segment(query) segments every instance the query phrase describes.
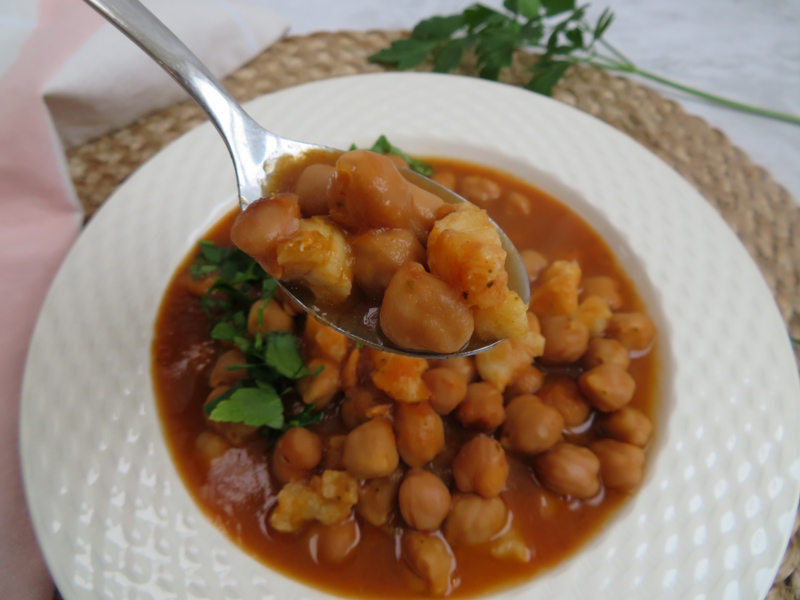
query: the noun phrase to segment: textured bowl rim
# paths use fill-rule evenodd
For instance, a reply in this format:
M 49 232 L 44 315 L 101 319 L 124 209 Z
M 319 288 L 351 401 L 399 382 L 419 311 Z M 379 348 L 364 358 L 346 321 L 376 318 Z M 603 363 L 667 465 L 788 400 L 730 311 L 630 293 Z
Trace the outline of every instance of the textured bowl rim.
M 763 598 L 771 584 L 790 534 L 800 489 L 800 441 L 788 435 L 800 423 L 800 389 L 794 356 L 775 303 L 757 268 L 731 230 L 700 195 L 657 157 L 613 128 L 573 108 L 517 88 L 465 77 L 412 73 L 355 75 L 297 86 L 252 101 L 246 106 L 257 120 L 280 135 L 342 147 L 353 141 L 364 145 L 382 133 L 415 154 L 448 155 L 496 166 L 528 180 L 578 210 L 611 245 L 664 333 L 658 342 L 664 381 L 660 433 L 644 487 L 601 532 L 571 558 L 527 583 L 497 592 L 496 597 L 572 598 L 591 588 L 599 599 L 646 592 L 648 597 Z M 31 343 L 23 385 L 20 440 L 25 487 L 36 533 L 58 586 L 67 598 L 95 598 L 133 587 L 167 599 L 189 593 L 218 597 L 222 589 L 234 598 L 273 593 L 281 597 L 327 597 L 256 562 L 212 526 L 186 493 L 173 465 L 158 464 L 167 452 L 153 404 L 148 365 L 142 365 L 140 349 L 149 346 L 155 301 L 132 296 L 130 320 L 147 331 L 125 347 L 125 329 L 113 322 L 92 340 L 80 318 L 105 318 L 102 305 L 94 306 L 81 293 L 125 280 L 113 271 L 123 265 L 147 282 L 148 290 L 162 290 L 195 239 L 233 203 L 233 173 L 215 131 L 206 123 L 168 145 L 120 186 L 91 221 L 67 257 L 47 297 Z M 53 362 L 53 346 L 76 339 L 74 354 L 89 350 L 104 365 L 103 344 L 111 344 L 124 373 L 101 372 L 99 385 L 89 385 L 88 364 L 70 353 Z M 97 403 L 92 414 L 75 409 L 81 394 L 96 389 L 130 399 L 133 409 Z M 175 186 L 164 179 L 184 168 L 202 174 Z M 140 250 L 136 235 L 146 235 L 166 247 Z M 66 380 L 70 384 L 63 405 L 47 402 Z M 138 541 L 159 538 L 164 545 L 135 553 Z M 127 436 L 123 442 L 97 431 L 99 423 Z M 130 255 L 136 250 L 156 276 L 150 276 Z M 137 572 L 157 570 L 145 583 L 136 581 Z M 671 279 L 677 269 L 687 274 L 688 284 Z M 691 326 L 706 334 L 699 342 L 691 338 Z M 83 266 L 97 259 L 101 264 L 90 274 Z M 190 206 L 175 195 L 183 192 L 194 199 Z M 142 207 L 158 213 L 140 221 Z M 53 367 L 43 378 L 40 366 Z

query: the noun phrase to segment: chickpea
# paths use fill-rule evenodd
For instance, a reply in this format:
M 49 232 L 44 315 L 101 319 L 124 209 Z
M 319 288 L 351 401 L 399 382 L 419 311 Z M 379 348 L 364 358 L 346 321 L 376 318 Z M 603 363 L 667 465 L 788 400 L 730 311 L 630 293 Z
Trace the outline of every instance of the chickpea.
M 597 422 L 597 429 L 601 434 L 619 441 L 644 448 L 650 440 L 653 428 L 651 421 L 639 410 L 626 406 L 619 410 L 604 416 Z
M 532 210 L 532 204 L 530 198 L 523 194 L 512 190 L 506 197 L 505 201 L 510 210 L 519 215 L 529 215 Z
M 437 218 L 438 212 L 445 203 L 440 197 L 415 185 L 411 184 L 410 187 L 412 195 L 412 203 L 414 214 L 411 224 L 411 228 L 417 235 L 420 241 L 425 243 L 430 232 Z
M 585 324 L 568 316 L 555 316 L 541 320 L 542 335 L 545 339 L 544 353 L 542 358 L 548 362 L 561 364 L 575 362 L 581 357 L 586 350 L 589 339 L 589 331 Z
M 505 411 L 503 407 L 503 396 L 496 386 L 487 382 L 476 382 L 467 386 L 467 393 L 465 398 L 457 407 L 455 411 L 455 417 L 464 427 L 490 433 L 502 424 L 505 419 Z
M 462 375 L 454 369 L 442 368 L 433 368 L 425 372 L 421 377 L 431 392 L 429 402 L 434 411 L 441 415 L 449 414 L 466 396 L 467 388 L 467 383 Z
M 562 416 L 566 427 L 570 428 L 579 426 L 585 422 L 591 411 L 591 407 L 580 391 L 578 384 L 566 377 L 550 376 L 537 394 L 543 403 L 556 409 Z
M 219 279 L 219 275 L 215 272 L 201 276 L 196 279 L 188 272 L 184 272 L 180 277 L 182 285 L 193 295 L 199 297 L 203 297 Z
M 372 230 L 357 236 L 350 241 L 354 259 L 354 278 L 358 286 L 368 295 L 379 297 L 383 295 L 393 276 L 403 265 L 409 262 L 425 263 L 426 257 L 425 250 L 410 229 L 391 229 L 389 230 Z
M 279 302 L 286 313 L 292 317 L 306 314 L 301 305 L 282 288 L 278 287 L 275 291 L 273 298 Z
M 297 181 L 296 190 L 302 215 L 307 218 L 313 216 L 328 214 L 327 192 L 329 184 L 335 173 L 335 168 L 330 165 L 318 163 L 310 165 L 304 169 Z
M 455 174 L 449 171 L 435 173 L 431 178 L 431 179 L 440 185 L 454 192 L 456 185 L 456 178 Z
M 623 303 L 618 284 L 615 280 L 607 276 L 596 276 L 584 278 L 581 283 L 582 289 L 580 296 L 580 300 L 584 300 L 592 296 L 598 296 L 604 299 L 609 308 L 613 311 L 617 311 L 621 308 Z
M 454 494 L 452 500 L 450 512 L 445 522 L 444 531 L 445 538 L 452 546 L 481 544 L 487 542 L 502 530 L 508 519 L 508 509 L 500 496 L 489 499 L 473 494 Z
M 334 222 L 351 231 L 363 231 L 382 228 L 405 228 L 413 215 L 412 196 L 409 184 L 400 173 L 391 159 L 384 155 L 362 150 L 356 150 L 341 154 L 336 163 L 336 171 L 328 189 L 328 204 L 330 215 Z
M 631 401 L 635 391 L 636 383 L 632 376 L 620 366 L 613 364 L 603 364 L 583 373 L 579 380 L 579 387 L 589 402 L 597 409 L 604 412 L 611 412 L 619 409 Z
M 359 498 L 356 508 L 359 515 L 371 524 L 377 527 L 383 526 L 390 520 L 397 502 L 398 493 L 403 477 L 402 469 L 397 469 L 388 476 L 366 480 L 361 483 L 359 490 Z
M 317 554 L 320 561 L 330 564 L 342 564 L 349 558 L 351 558 L 360 540 L 360 531 L 357 520 L 352 518 L 335 524 L 322 526 L 319 531 L 317 546 Z
M 578 308 L 571 316 L 574 319 L 581 322 L 587 327 L 590 337 L 594 338 L 603 334 L 606 328 L 612 313 L 604 299 L 598 296 L 590 296 L 581 302 Z
M 302 427 L 295 427 L 289 429 L 277 442 L 273 451 L 272 460 L 273 471 L 277 479 L 283 483 L 303 478 L 322 461 L 322 443 L 320 438 L 314 433 Z
M 224 455 L 229 448 L 229 444 L 220 436 L 203 430 L 198 436 L 195 441 L 195 449 L 205 460 L 211 461 Z
M 247 369 L 228 370 L 226 367 L 248 363 L 241 349 L 235 348 L 220 355 L 215 364 L 209 376 L 209 383 L 213 389 L 220 386 L 231 386 L 240 381 L 248 376 Z
M 628 350 L 617 340 L 605 338 L 594 338 L 590 340 L 583 358 L 583 363 L 586 368 L 590 369 L 603 364 L 615 364 L 627 370 L 630 364 L 630 358 Z
M 342 463 L 346 470 L 357 479 L 370 479 L 388 476 L 396 469 L 399 463 L 399 458 L 394 433 L 390 424 L 385 418 L 375 418 L 365 423 L 360 425 L 348 434 L 344 444 Z
M 248 332 L 253 336 L 260 332 L 263 336 L 272 331 L 280 331 L 293 332 L 293 319 L 283 308 L 280 303 L 273 299 L 265 305 L 263 300 L 259 300 L 252 305 L 248 317 Z
M 610 318 L 606 332 L 607 337 L 617 340 L 630 351 L 643 351 L 648 349 L 654 341 L 656 334 L 656 330 L 654 325 L 650 318 L 642 313 L 635 312 L 631 313 L 616 313 Z
M 560 443 L 535 459 L 534 468 L 537 477 L 544 487 L 554 493 L 580 499 L 589 499 L 596 495 L 600 489 L 599 473 L 600 469 L 600 461 L 592 451 L 586 448 L 567 443 Z
M 451 498 L 449 490 L 439 477 L 427 471 L 417 468 L 413 468 L 406 475 L 399 489 L 399 504 L 401 513 L 408 526 L 421 531 L 436 531 L 449 513 Z
M 431 461 L 444 448 L 444 431 L 441 417 L 433 410 L 427 401 L 416 403 L 397 403 L 395 417 L 395 430 L 397 438 L 397 448 L 403 461 L 411 467 L 419 467 Z
M 473 382 L 477 377 L 477 368 L 473 357 L 458 357 L 447 359 L 437 359 L 429 361 L 431 368 L 446 368 L 455 370 L 462 376 L 467 384 Z
M 429 273 L 419 263 L 411 262 L 403 266 L 394 274 L 382 300 L 380 314 L 380 325 L 383 332 L 394 343 L 404 348 L 443 353 L 457 352 L 470 340 L 474 329 L 474 321 L 470 307 L 458 291 L 440 279 Z
M 642 482 L 645 456 L 643 451 L 640 447 L 610 439 L 602 439 L 591 443 L 589 447 L 599 459 L 600 465 L 600 472 L 604 485 L 608 488 L 622 489 L 630 491 L 638 486 Z
M 410 530 L 406 530 L 403 534 L 401 541 L 401 550 L 403 558 L 413 573 L 424 581 L 430 594 L 436 596 L 447 596 L 452 589 L 451 574 L 455 569 L 455 559 L 449 546 L 442 538 L 434 534 L 426 533 Z
M 581 275 L 581 268 L 577 263 L 561 260 L 557 260 L 550 264 L 537 281 L 541 280 L 541 284 L 532 291 L 528 310 L 540 318 L 571 315 L 578 307 L 578 294 Z
M 491 498 L 499 495 L 504 490 L 509 471 L 509 465 L 504 450 L 498 441 L 484 435 L 478 435 L 466 443 L 461 449 L 453 461 L 453 475 L 459 491 L 467 493 L 474 492 L 486 498 Z
M 258 200 L 249 205 L 247 210 L 239 213 L 231 230 L 231 241 L 239 248 L 257 260 L 266 271 L 276 278 L 283 278 L 283 268 L 277 263 L 277 247 L 279 242 L 291 236 L 299 230 L 301 215 L 297 196 L 290 194 L 281 194 Z
M 478 205 L 483 205 L 495 201 L 500 198 L 501 192 L 501 188 L 495 181 L 479 175 L 468 175 L 463 178 L 458 187 L 459 195 L 471 202 Z
M 548 263 L 546 258 L 541 254 L 533 250 L 528 249 L 522 251 L 519 253 L 531 283 L 537 279 L 539 275 L 546 267 Z
M 564 419 L 558 410 L 541 402 L 535 395 L 522 395 L 511 400 L 506 409 L 507 418 L 503 426 L 500 442 L 506 450 L 530 454 L 536 454 L 546 451 L 560 441 L 564 424 Z
M 370 388 L 357 386 L 346 390 L 340 412 L 342 420 L 347 428 L 351 430 L 368 421 L 367 411 L 371 408 L 377 405 L 377 392 Z
M 300 379 L 297 383 L 297 388 L 305 404 L 314 404 L 316 409 L 324 408 L 340 390 L 340 374 L 338 364 L 329 359 L 323 358 L 313 358 L 306 367 L 311 374 Z M 316 371 L 322 366 L 322 371 Z
M 534 394 L 542 387 L 545 377 L 544 373 L 532 365 L 528 365 L 522 369 L 516 377 L 509 385 L 506 390 L 512 397 L 527 394 Z

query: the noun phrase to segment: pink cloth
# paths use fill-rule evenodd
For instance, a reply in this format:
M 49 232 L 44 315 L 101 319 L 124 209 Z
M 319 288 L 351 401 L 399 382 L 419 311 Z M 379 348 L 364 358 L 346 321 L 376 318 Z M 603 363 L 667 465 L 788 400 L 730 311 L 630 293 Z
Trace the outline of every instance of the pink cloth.
M 148 111 L 163 107 L 183 97 L 180 88 L 138 49 L 80 0 L 39 0 L 35 28 L 19 48 L 8 71 L 1 73 L 6 62 L 0 61 L 0 282 L 0 498 L 0 600 L 51 600 L 53 586 L 40 553 L 27 512 L 20 471 L 18 423 L 21 383 L 29 341 L 45 294 L 59 266 L 79 232 L 83 216 L 68 177 L 61 136 L 75 144 L 129 123 Z M 144 0 L 219 76 L 229 73 L 278 39 L 288 28 L 284 20 L 268 9 L 237 0 Z M 0 26 L 26 22 L 20 15 L 37 5 L 37 0 L 0 0 Z M 19 30 L 0 29 L 0 59 L 9 59 L 2 32 Z
M 21 380 L 29 341 L 40 307 L 52 278 L 79 231 L 81 215 L 70 189 L 63 182 L 64 159 L 52 129 L 41 94 L 42 88 L 72 53 L 102 24 L 102 19 L 83 3 L 58 0 L 40 0 L 37 27 L 20 49 L 16 62 L 0 80 L 0 249 L 0 278 L 3 290 L 0 297 L 0 461 L 0 598 L 11 600 L 42 600 L 52 597 L 52 584 L 35 539 L 26 508 L 19 465 L 18 444 L 18 423 Z

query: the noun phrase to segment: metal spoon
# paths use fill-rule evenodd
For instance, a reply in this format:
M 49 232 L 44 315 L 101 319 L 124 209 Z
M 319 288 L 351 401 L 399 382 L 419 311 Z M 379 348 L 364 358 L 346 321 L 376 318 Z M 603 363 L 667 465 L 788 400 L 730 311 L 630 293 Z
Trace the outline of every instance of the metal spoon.
M 237 179 L 239 200 L 242 210 L 246 210 L 249 204 L 262 197 L 264 188 L 279 158 L 289 155 L 300 155 L 310 150 L 329 149 L 323 146 L 286 139 L 267 131 L 252 119 L 207 68 L 162 22 L 137 0 L 84 0 L 132 40 L 181 84 L 214 124 L 227 146 L 232 158 Z M 364 345 L 382 350 L 428 358 L 442 358 L 474 354 L 495 345 L 473 338 L 462 351 L 449 355 L 413 351 L 397 347 L 376 329 L 366 324 L 377 315 L 367 314 L 337 313 L 329 307 L 323 309 L 315 304 L 313 294 L 299 285 L 281 282 L 282 286 L 307 312 Z M 509 276 L 509 285 L 527 304 L 529 297 L 529 285 L 526 271 L 518 253 L 506 235 L 498 228 L 503 247 L 507 253 L 505 266 Z M 401 169 L 405 178 L 450 203 L 467 201 L 432 181 L 408 169 Z

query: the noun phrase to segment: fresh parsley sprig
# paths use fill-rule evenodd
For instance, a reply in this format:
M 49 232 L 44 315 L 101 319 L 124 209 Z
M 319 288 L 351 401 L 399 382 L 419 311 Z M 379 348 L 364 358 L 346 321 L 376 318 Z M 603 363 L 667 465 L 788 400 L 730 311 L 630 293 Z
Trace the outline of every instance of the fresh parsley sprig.
M 531 76 L 525 88 L 548 96 L 572 64 L 584 64 L 612 71 L 636 75 L 714 103 L 745 112 L 800 125 L 800 116 L 749 105 L 685 85 L 640 68 L 603 37 L 615 18 L 613 12 L 606 8 L 594 24 L 585 17 L 589 5 L 577 6 L 575 0 L 504 0 L 505 11 L 499 11 L 480 4 L 473 4 L 461 13 L 449 16 L 437 16 L 421 21 L 413 30 L 409 38 L 393 41 L 391 46 L 370 56 L 370 61 L 394 66 L 401 70 L 414 68 L 431 56 L 434 72 L 451 72 L 461 64 L 464 52 L 471 49 L 475 54 L 480 77 L 497 81 L 502 69 L 511 65 L 514 52 L 521 48 L 542 53 L 530 70 Z
M 277 288 L 277 282 L 263 270 L 253 258 L 236 248 L 223 248 L 209 241 L 201 241 L 198 255 L 189 270 L 193 277 L 213 276 L 217 278 L 201 300 L 201 305 L 209 318 L 213 339 L 233 344 L 241 350 L 245 357 L 245 364 L 227 366 L 228 370 L 247 370 L 248 378 L 241 381 L 203 407 L 211 420 L 242 423 L 282 432 L 290 427 L 317 422 L 323 415 L 309 407 L 298 417 L 285 421 L 283 397 L 293 389 L 292 382 L 310 374 L 302 361 L 296 336 L 288 332 L 270 332 L 263 336 L 259 331 L 253 338 L 249 335 L 247 325 L 251 304 L 260 299 L 266 303 L 271 300 Z M 263 319 L 263 310 L 258 313 L 259 326 Z

